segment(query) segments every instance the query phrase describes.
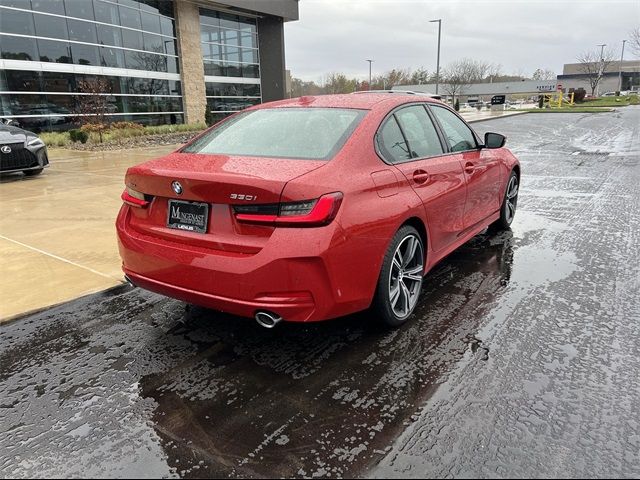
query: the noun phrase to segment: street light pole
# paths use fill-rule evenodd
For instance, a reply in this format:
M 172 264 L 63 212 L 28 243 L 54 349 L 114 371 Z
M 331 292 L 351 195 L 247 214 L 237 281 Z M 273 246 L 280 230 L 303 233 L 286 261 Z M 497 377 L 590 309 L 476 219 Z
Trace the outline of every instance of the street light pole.
M 441 19 L 436 19 L 438 20 L 431 20 L 428 22 L 433 23 L 438 23 L 438 39 L 437 56 L 437 60 L 436 83 L 436 87 L 435 94 L 437 95 L 438 93 L 440 77 L 439 73 L 440 71 L 440 56 L 441 34 Z
M 372 74 L 372 62 L 375 60 L 368 59 L 365 61 L 369 62 L 369 79 L 368 90 L 371 90 Z
M 625 44 L 627 40 L 623 40 L 622 45 L 622 50 L 619 68 L 619 80 L 618 91 L 622 91 L 622 65 L 623 61 Z
M 600 81 L 603 74 L 604 58 L 603 54 L 605 45 L 607 44 L 598 44 L 600 45 L 597 45 L 601 47 L 601 51 L 600 62 L 598 73 L 598 80 L 596 88 L 596 96 L 599 96 Z

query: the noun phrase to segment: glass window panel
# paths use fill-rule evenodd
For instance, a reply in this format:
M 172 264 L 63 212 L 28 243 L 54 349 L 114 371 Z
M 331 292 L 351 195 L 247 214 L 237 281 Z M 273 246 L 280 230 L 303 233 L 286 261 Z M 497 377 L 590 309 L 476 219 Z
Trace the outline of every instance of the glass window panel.
M 228 45 L 234 46 L 239 45 L 239 32 L 234 30 L 221 30 L 221 43 Z
M 277 108 L 256 110 L 241 114 L 217 128 L 208 131 L 183 150 L 189 153 L 218 154 L 280 158 L 327 160 L 333 157 L 343 146 L 366 113 L 362 110 L 331 108 Z
M 224 60 L 230 61 L 233 62 L 240 62 L 240 49 L 236 47 L 232 47 L 226 46 L 225 49 L 225 56 Z
M 141 12 L 141 16 L 142 28 L 143 30 L 155 33 L 161 33 L 160 18 L 158 15 L 150 14 L 152 13 Z
M 246 78 L 259 78 L 259 69 L 258 65 L 245 65 L 243 66 L 242 67 L 242 76 Z
M 241 61 L 247 63 L 258 63 L 258 52 L 257 50 L 247 49 L 243 49 L 242 52 L 242 56 Z
M 164 41 L 170 43 L 174 41 L 158 35 L 147 33 L 143 33 L 144 46 L 144 50 L 160 53 L 164 53 Z
M 171 36 L 175 36 L 174 33 L 174 22 L 172 19 L 164 17 L 160 17 L 161 31 L 163 35 Z
M 176 95 L 181 95 L 181 86 L 179 81 L 168 81 L 169 90 L 169 94 Z
M 32 7 L 33 11 L 38 12 L 55 13 L 53 14 L 65 15 L 65 11 L 64 4 L 63 0 L 32 0 Z
M 239 29 L 239 25 L 238 16 L 224 13 L 220 12 L 219 14 L 220 22 L 220 26 L 235 29 Z
M 97 25 L 98 35 L 98 43 L 105 45 L 123 46 L 121 29 L 117 27 L 110 26 L 104 25 Z
M 178 59 L 174 57 L 165 57 L 167 68 L 167 72 L 170 73 L 179 73 Z
M 205 61 L 204 64 L 204 69 L 205 75 L 214 76 L 226 76 L 226 69 L 221 64 L 217 62 L 213 62 Z
M 98 21 L 115 25 L 119 25 L 120 23 L 118 8 L 116 5 L 98 0 L 94 0 L 95 19 Z
M 1 0 L 0 4 L 7 6 L 18 8 L 31 9 L 30 0 Z
M 240 17 L 239 20 L 239 29 L 243 32 L 257 33 L 256 32 L 256 20 L 252 18 Z
M 7 86 L 7 82 L 4 69 L 0 69 L 0 91 L 6 91 L 8 90 Z
M 220 24 L 218 13 L 210 10 L 200 9 L 200 23 L 215 26 L 219 26 Z
M 39 55 L 39 60 L 45 62 L 68 63 L 72 63 L 69 46 L 68 42 L 46 40 L 42 39 L 37 39 Z
M 242 68 L 240 65 L 236 64 L 226 64 L 226 66 L 227 76 L 234 77 L 242 77 L 243 75 Z
M 35 14 L 34 16 L 36 35 L 43 37 L 58 38 L 68 40 L 66 19 L 52 16 Z
M 396 114 L 397 120 L 402 128 L 411 151 L 412 158 L 422 158 L 442 154 L 443 150 L 436 130 L 434 125 L 423 106 L 411 106 L 399 110 Z
M 150 71 L 167 72 L 167 57 L 150 53 L 125 51 L 125 61 L 127 68 L 131 68 L 141 70 Z
M 382 128 L 378 140 L 378 144 L 381 151 L 386 160 L 392 163 L 405 161 L 411 159 L 411 154 L 400 129 L 394 116 L 391 116 Z
M 475 137 L 471 130 L 457 115 L 445 108 L 433 106 L 432 110 L 442 127 L 443 132 L 449 144 L 451 151 L 456 152 L 476 149 L 477 145 Z
M 8 91 L 42 91 L 38 72 L 15 70 L 5 70 L 5 80 L 6 84 L 4 89 Z
M 93 8 L 93 3 L 88 0 L 65 0 L 65 5 L 66 15 L 73 17 L 81 18 L 91 20 L 95 20 Z
M 71 52 L 72 59 L 74 64 L 85 65 L 100 65 L 99 55 L 99 51 L 98 47 L 93 46 L 89 45 L 77 44 L 70 44 Z
M 2 8 L 0 18 L 0 31 L 4 33 L 13 33 L 27 35 L 35 35 L 33 16 L 32 12 L 25 12 L 3 9 Z
M 0 48 L 2 52 L 2 59 L 26 60 L 29 61 L 37 60 L 38 56 L 35 39 L 2 35 L 0 37 Z
M 142 33 L 137 31 L 125 29 L 121 29 L 122 36 L 123 40 L 123 47 L 130 48 L 140 50 L 144 50 L 143 38 Z
M 140 0 L 140 9 L 144 11 L 155 13 L 159 13 L 159 2 L 156 0 Z
M 201 41 L 206 42 L 219 42 L 221 37 L 220 36 L 220 29 L 217 27 L 205 25 L 201 25 Z
M 122 26 L 137 29 L 141 29 L 142 25 L 141 22 L 140 11 L 121 6 L 117 8 L 119 8 L 120 17 Z
M 158 9 L 160 14 L 171 18 L 174 18 L 174 5 L 173 0 L 158 0 Z
M 163 44 L 165 51 L 166 54 L 171 55 L 175 55 L 176 53 L 176 43 L 174 39 L 170 39 L 166 37 L 163 37 Z
M 42 72 L 42 79 L 43 87 L 42 91 L 53 92 L 74 92 L 76 89 L 75 76 L 74 74 L 57 72 Z
M 116 68 L 126 68 L 123 50 L 115 48 L 101 47 L 100 50 L 100 63 L 102 66 Z
M 257 37 L 254 35 L 250 33 L 240 33 L 240 45 L 244 47 L 257 48 Z
M 140 5 L 138 0 L 117 0 L 117 1 L 119 4 L 127 6 L 138 9 L 140 8 Z
M 69 39 L 72 40 L 88 43 L 97 43 L 97 39 L 96 24 L 78 20 L 68 19 L 67 20 Z

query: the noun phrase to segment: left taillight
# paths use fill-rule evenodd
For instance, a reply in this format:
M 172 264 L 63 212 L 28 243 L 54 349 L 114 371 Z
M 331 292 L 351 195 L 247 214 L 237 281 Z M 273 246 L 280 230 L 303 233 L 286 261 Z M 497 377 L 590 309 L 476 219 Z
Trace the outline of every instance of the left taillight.
M 237 205 L 233 206 L 235 217 L 239 222 L 247 223 L 268 224 L 279 226 L 295 226 L 302 227 L 327 225 L 334 219 L 337 214 L 343 199 L 343 195 L 340 191 L 323 195 L 316 199 L 293 202 L 285 202 L 277 204 L 253 205 Z
M 121 196 L 122 200 L 127 204 L 134 207 L 142 208 L 146 208 L 150 204 L 152 197 L 144 194 L 133 189 L 129 187 L 126 187 Z

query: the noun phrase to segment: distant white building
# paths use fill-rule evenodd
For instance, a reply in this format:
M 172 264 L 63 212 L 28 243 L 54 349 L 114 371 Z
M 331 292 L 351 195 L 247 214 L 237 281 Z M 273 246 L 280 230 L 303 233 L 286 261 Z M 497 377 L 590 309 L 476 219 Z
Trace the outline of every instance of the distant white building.
M 520 81 L 503 82 L 485 83 L 479 83 L 473 84 L 463 89 L 457 97 L 462 102 L 472 99 L 477 99 L 485 101 L 489 101 L 493 95 L 506 95 L 509 99 L 512 95 L 525 96 L 530 95 L 532 96 L 541 93 L 547 93 L 556 91 L 557 84 L 556 80 L 524 80 Z M 422 85 L 405 85 L 392 87 L 393 90 L 405 90 L 435 94 L 435 84 L 424 84 Z M 448 97 L 446 85 L 440 84 L 438 91 L 443 98 Z

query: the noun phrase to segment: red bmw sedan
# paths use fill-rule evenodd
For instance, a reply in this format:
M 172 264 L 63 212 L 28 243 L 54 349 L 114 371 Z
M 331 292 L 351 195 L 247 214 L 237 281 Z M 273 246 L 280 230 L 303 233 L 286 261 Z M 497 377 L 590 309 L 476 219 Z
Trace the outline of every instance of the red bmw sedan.
M 130 168 L 126 175 L 123 205 L 116 221 L 124 273 L 133 285 L 195 304 L 255 319 L 263 326 L 271 328 L 281 321 L 306 322 L 330 319 L 369 308 L 389 326 L 398 326 L 408 321 L 418 302 L 424 275 L 440 260 L 487 227 L 508 228 L 514 218 L 520 178 L 520 162 L 504 147 L 505 136 L 488 132 L 482 140 L 458 114 L 439 101 L 426 97 L 374 93 L 307 97 L 262 104 L 243 111 L 220 122 L 174 153 Z

